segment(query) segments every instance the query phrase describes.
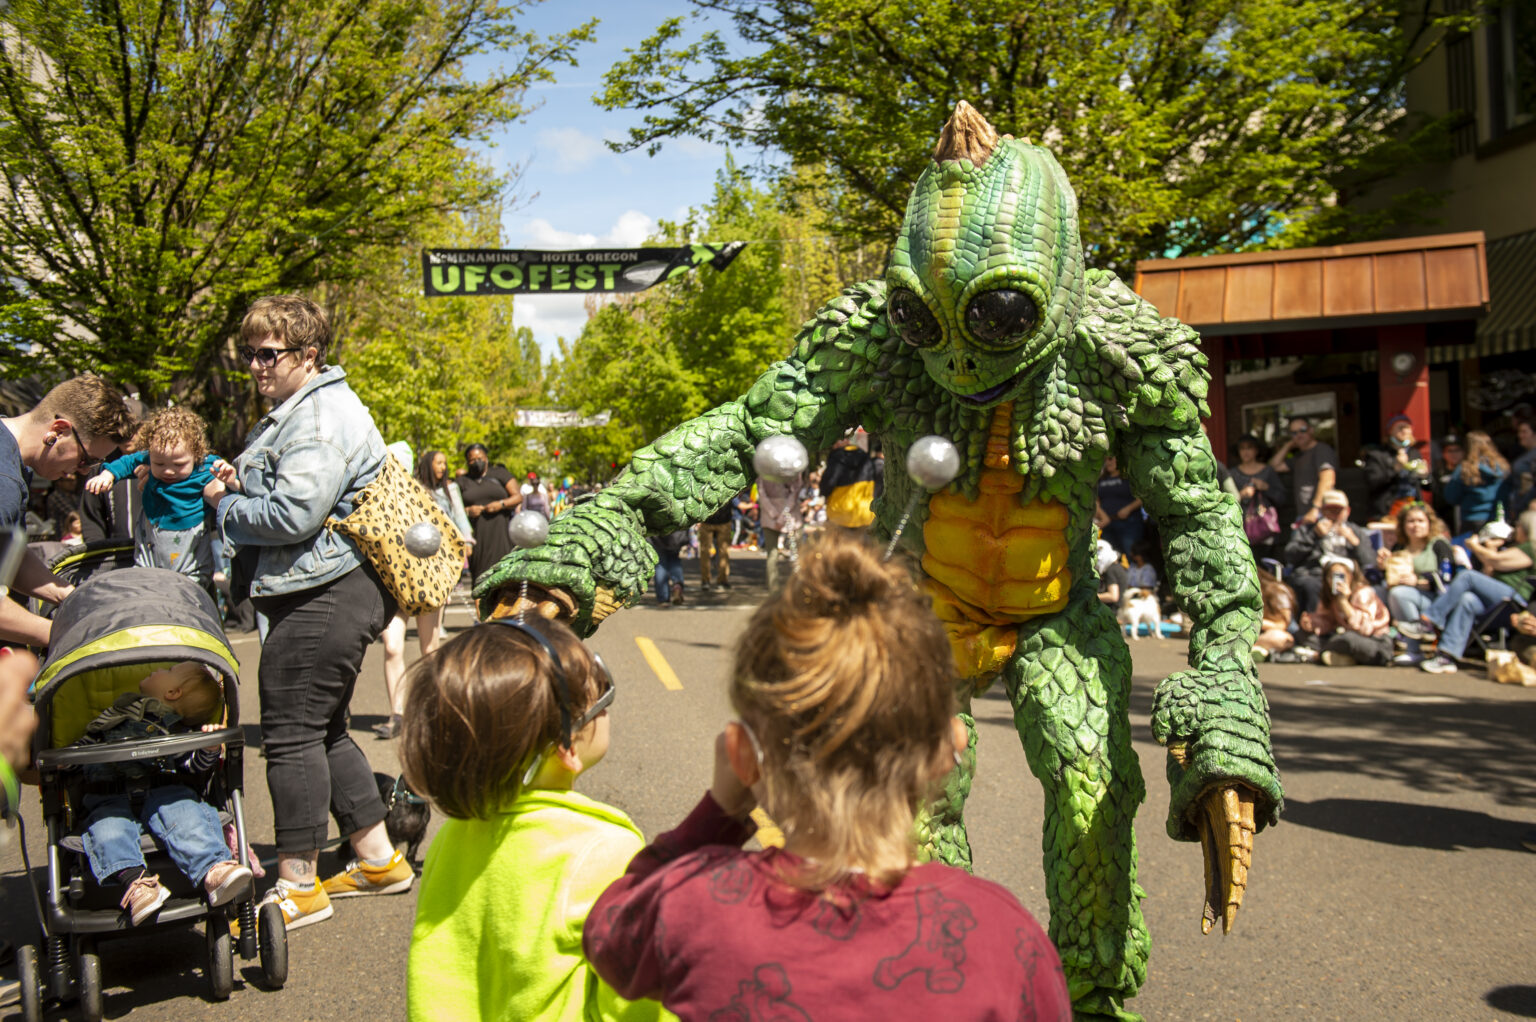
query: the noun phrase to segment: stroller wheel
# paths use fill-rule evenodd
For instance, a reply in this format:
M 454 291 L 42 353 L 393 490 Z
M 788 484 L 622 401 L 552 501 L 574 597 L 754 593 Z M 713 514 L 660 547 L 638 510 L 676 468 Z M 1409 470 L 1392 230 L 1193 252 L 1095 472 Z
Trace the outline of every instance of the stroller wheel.
M 41 975 L 39 970 L 37 949 L 32 945 L 22 945 L 16 949 L 15 955 L 17 976 L 19 983 L 19 994 L 21 1011 L 24 1022 L 41 1022 L 43 1015 L 43 999 Z
M 81 1016 L 88 1022 L 100 1022 L 104 1015 L 103 1002 L 103 990 L 100 959 L 93 941 L 81 937 L 77 947 L 78 998 Z
M 211 997 L 218 1002 L 229 998 L 233 989 L 233 944 L 228 917 L 221 913 L 214 913 L 208 917 L 205 925 L 208 951 L 208 975 Z
M 265 980 L 274 989 L 281 989 L 285 984 L 288 974 L 288 949 L 286 939 L 286 923 L 280 904 L 268 903 L 261 907 L 257 932 L 259 937 L 260 960 Z

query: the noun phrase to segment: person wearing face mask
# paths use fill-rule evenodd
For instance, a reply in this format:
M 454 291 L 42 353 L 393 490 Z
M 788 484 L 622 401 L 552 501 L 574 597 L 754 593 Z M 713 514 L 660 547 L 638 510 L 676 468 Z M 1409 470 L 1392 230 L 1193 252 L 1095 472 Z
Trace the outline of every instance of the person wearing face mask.
M 1421 497 L 1430 480 L 1429 467 L 1419 451 L 1411 420 L 1405 414 L 1396 414 L 1388 421 L 1385 442 L 1363 449 L 1357 462 L 1363 471 L 1369 494 L 1367 513 L 1372 521 L 1387 519 L 1394 516 L 1401 507 Z
M 491 464 L 485 444 L 474 443 L 466 449 L 466 471 L 456 479 L 465 507 L 465 511 L 474 529 L 474 543 L 469 556 L 471 576 L 476 578 L 503 558 L 513 548 L 508 528 L 523 499 L 517 482 L 503 466 Z

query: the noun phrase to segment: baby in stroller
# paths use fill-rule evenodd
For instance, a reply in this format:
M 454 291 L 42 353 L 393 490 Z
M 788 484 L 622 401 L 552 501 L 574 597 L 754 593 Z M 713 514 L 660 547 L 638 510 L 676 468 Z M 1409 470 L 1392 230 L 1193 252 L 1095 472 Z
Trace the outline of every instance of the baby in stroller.
M 198 796 L 219 759 L 218 748 L 201 748 L 182 756 L 86 765 L 82 809 L 86 820 L 82 840 L 92 872 L 99 885 L 120 884 L 127 888 L 121 902 L 134 926 L 153 916 L 171 896 L 156 874 L 149 873 L 139 842 L 144 829 L 158 839 L 177 868 L 205 892 L 210 907 L 221 906 L 247 890 L 253 873 L 232 858 L 217 811 Z M 220 728 L 212 720 L 222 706 L 220 685 L 208 666 L 188 661 L 155 671 L 140 681 L 138 694 L 126 693 L 90 723 L 76 747 Z
M 39 724 L 33 743 L 46 843 L 45 861 L 34 871 L 24 837 L 20 849 L 33 885 L 39 943 L 17 946 L 16 965 L 24 1022 L 41 1022 L 47 1000 L 77 1000 L 85 1022 L 98 1022 L 105 1015 L 101 942 L 183 926 L 202 928 L 208 953 L 205 975 L 214 1000 L 225 1000 L 234 988 L 234 957 L 259 958 L 267 986 L 281 989 L 287 978 L 287 945 L 280 907 L 257 907 L 243 808 L 244 737 L 240 724 L 238 662 L 219 624 L 217 607 L 193 578 L 163 569 L 129 566 L 93 575 L 57 608 L 48 654 L 31 689 Z

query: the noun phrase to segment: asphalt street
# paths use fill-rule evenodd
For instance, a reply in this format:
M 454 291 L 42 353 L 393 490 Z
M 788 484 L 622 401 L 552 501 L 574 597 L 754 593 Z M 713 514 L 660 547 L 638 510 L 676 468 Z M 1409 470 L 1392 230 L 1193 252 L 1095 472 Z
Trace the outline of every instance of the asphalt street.
M 1138 819 L 1141 883 L 1154 944 L 1147 983 L 1131 1006 L 1155 1020 L 1460 1019 L 1536 1017 L 1536 855 L 1521 848 L 1520 836 L 1536 823 L 1536 691 L 1492 684 L 1478 672 L 1433 676 L 1410 670 L 1265 665 L 1260 672 L 1271 704 L 1275 747 L 1288 794 L 1284 819 L 1257 837 L 1250 886 L 1232 935 L 1200 935 L 1202 880 L 1199 847 L 1167 838 L 1164 751 L 1152 742 L 1147 720 L 1155 681 L 1183 666 L 1183 642 L 1145 639 L 1132 644 L 1135 667 L 1132 724 L 1149 795 Z M 629 812 L 649 836 L 679 821 L 707 786 L 713 737 L 730 715 L 724 690 L 735 638 L 763 593 L 761 556 L 737 551 L 730 594 L 698 594 L 696 563 L 687 561 L 688 603 L 669 609 L 647 603 L 613 617 L 592 642 L 618 679 L 611 754 L 578 787 Z M 224 1004 L 207 1000 L 202 934 L 194 930 L 156 931 L 102 944 L 107 1017 L 152 1020 L 378 1020 L 404 1017 L 407 951 L 416 895 L 411 894 L 338 901 L 334 919 L 290 934 L 291 975 L 283 991 L 263 990 L 257 963 L 237 961 L 235 994 Z M 1043 922 L 1048 914 L 1040 865 L 1041 796 L 1025 764 L 1005 696 L 996 690 L 977 699 L 980 769 L 967 812 L 977 873 L 1008 886 Z M 254 714 L 258 644 L 254 634 L 233 637 L 246 696 L 248 818 L 259 855 L 271 856 L 271 816 Z M 394 748 L 369 730 L 386 714 L 380 648 L 370 651 L 353 704 L 353 734 L 378 771 L 396 771 Z M 0 936 L 20 943 L 36 934 L 16 841 L 0 851 Z M 467 607 L 449 608 L 450 630 L 472 623 Z M 35 863 L 42 849 L 32 805 L 28 839 Z

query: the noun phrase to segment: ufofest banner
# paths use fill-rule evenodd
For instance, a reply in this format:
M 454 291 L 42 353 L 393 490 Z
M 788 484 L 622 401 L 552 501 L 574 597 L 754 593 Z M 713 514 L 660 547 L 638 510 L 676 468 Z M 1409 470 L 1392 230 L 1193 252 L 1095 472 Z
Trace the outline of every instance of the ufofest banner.
M 694 244 L 678 247 L 653 247 L 557 251 L 486 249 L 426 249 L 423 253 L 423 290 L 427 297 L 563 293 L 615 293 L 636 292 L 707 265 L 723 272 L 745 246 L 745 241 L 720 244 Z

